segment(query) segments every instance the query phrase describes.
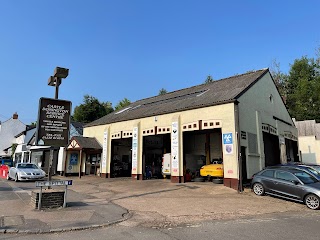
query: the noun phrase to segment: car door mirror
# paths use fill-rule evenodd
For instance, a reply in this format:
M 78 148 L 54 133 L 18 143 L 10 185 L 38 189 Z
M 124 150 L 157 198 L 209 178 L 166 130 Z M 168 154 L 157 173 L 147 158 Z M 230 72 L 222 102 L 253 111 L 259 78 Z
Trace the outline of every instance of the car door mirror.
M 300 182 L 296 180 L 292 180 L 291 182 L 296 185 L 300 184 Z

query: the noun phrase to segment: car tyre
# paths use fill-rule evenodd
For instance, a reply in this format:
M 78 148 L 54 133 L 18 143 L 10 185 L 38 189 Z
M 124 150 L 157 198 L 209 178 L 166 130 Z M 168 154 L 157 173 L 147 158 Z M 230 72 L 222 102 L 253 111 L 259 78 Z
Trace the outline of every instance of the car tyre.
M 18 174 L 16 174 L 15 177 L 15 182 L 18 182 L 19 181 Z
M 7 177 L 6 178 L 8 181 L 12 179 L 9 177 L 9 173 L 7 173 Z
M 260 196 L 264 195 L 265 191 L 265 190 L 262 184 L 260 183 L 254 183 L 253 186 L 253 191 L 256 195 Z
M 222 184 L 223 182 L 223 178 L 212 178 L 212 182 L 216 184 Z
M 305 198 L 305 203 L 309 209 L 316 210 L 320 208 L 320 198 L 317 196 L 313 194 L 308 194 Z
M 204 182 L 205 180 L 205 178 L 203 177 L 197 177 L 192 180 L 195 182 Z

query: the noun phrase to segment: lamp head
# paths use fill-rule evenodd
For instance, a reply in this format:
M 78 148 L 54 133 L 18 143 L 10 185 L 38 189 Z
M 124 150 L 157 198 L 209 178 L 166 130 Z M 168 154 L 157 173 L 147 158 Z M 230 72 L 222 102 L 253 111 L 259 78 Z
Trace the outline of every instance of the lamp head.
M 60 67 L 56 67 L 54 71 L 54 77 L 61 78 L 66 78 L 68 76 L 69 70 L 70 69 Z

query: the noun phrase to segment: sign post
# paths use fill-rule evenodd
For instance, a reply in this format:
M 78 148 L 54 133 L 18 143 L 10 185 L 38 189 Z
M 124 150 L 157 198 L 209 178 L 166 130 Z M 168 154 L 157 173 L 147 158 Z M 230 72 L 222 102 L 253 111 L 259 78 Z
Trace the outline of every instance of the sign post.
M 67 186 L 73 185 L 72 184 L 72 180 L 57 180 L 55 181 L 37 181 L 36 183 L 36 187 L 40 187 L 40 190 L 38 204 L 38 210 L 41 210 L 42 198 L 42 188 L 45 187 L 49 187 L 47 188 L 54 186 L 65 186 L 64 199 L 63 205 L 64 209 L 66 207 L 67 195 Z

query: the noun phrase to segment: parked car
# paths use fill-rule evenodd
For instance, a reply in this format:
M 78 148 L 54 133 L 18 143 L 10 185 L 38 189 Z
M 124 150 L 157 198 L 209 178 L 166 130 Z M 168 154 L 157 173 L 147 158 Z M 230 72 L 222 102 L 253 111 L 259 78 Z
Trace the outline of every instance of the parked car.
M 15 181 L 28 180 L 36 180 L 43 179 L 46 175 L 46 173 L 36 165 L 32 163 L 17 163 L 15 167 L 11 167 L 9 170 L 7 177 L 8 180 L 14 179 Z
M 0 159 L 0 165 L 7 165 L 8 167 L 12 167 L 13 166 L 13 162 L 12 159 L 7 158 L 4 158 Z
M 211 164 L 202 166 L 200 169 L 200 176 L 204 177 L 208 177 L 207 178 L 215 183 L 222 183 L 223 181 L 224 172 L 223 171 L 223 165 L 221 161 L 215 161 Z
M 264 169 L 254 175 L 251 183 L 251 187 L 254 193 L 260 196 L 266 194 L 276 196 L 282 198 L 304 203 L 311 209 L 320 209 L 320 182 L 313 176 L 307 172 L 299 169 L 278 167 Z
M 284 164 L 273 166 L 266 167 L 269 168 L 277 167 L 290 168 L 303 170 L 307 172 L 316 178 L 320 181 L 320 171 L 315 168 L 313 164 L 313 166 L 299 163 L 300 164 L 296 163 L 297 164 L 287 163 L 289 164 Z

